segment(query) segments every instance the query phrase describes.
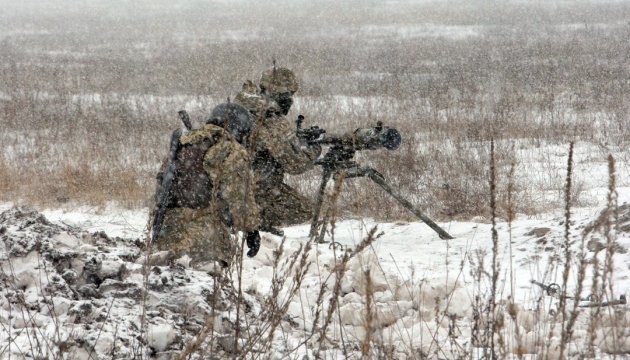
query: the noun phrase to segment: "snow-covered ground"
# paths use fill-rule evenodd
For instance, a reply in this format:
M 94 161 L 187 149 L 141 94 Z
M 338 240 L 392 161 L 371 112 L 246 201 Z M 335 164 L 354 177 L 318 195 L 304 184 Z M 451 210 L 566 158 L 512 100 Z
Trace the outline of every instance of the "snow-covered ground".
M 165 359 L 178 357 L 201 333 L 204 340 L 193 357 L 220 358 L 229 356 L 236 342 L 252 358 L 361 358 L 362 351 L 371 357 L 408 358 L 482 358 L 489 341 L 483 336 L 490 317 L 487 305 L 491 296 L 493 247 L 491 220 L 439 223 L 456 239 L 442 240 L 422 222 L 379 223 L 367 218 L 335 222 L 334 239 L 339 245 L 309 243 L 309 224 L 285 228 L 285 239 L 264 233 L 261 250 L 255 258 L 244 258 L 240 285 L 238 267 L 221 283 L 208 274 L 183 267 L 157 263 L 144 278 L 146 210 L 130 211 L 113 207 L 98 210 L 87 208 L 45 210 L 40 213 L 2 203 L 0 213 L 0 359 L 16 359 L 40 356 L 51 358 L 78 359 L 140 358 L 146 356 Z M 576 313 L 572 340 L 566 343 L 565 357 L 621 358 L 630 356 L 628 304 L 588 307 L 627 296 L 630 288 L 630 190 L 621 179 L 616 190 L 617 213 L 602 217 L 607 201 L 606 167 L 577 166 L 587 184 L 592 207 L 571 209 L 567 234 L 564 209 L 553 209 L 531 218 L 520 214 L 510 223 L 497 219 L 497 266 L 495 347 L 502 357 L 558 358 L 564 325 L 560 296 L 552 296 L 531 281 L 559 285 L 568 297 L 578 296 L 584 300 L 566 299 L 566 316 Z M 360 252 L 354 251 L 376 226 L 376 239 Z M 567 241 L 572 254 L 566 286 L 563 282 Z M 587 301 L 587 295 L 601 293 L 592 286 L 605 287 L 604 299 Z M 582 293 L 575 294 L 581 272 L 584 277 Z M 579 254 L 585 254 L 584 271 L 580 272 Z M 243 300 L 236 306 L 240 288 Z M 610 238 L 612 253 L 605 250 Z M 626 164 L 618 164 L 624 174 Z M 593 170 L 601 173 L 584 176 Z

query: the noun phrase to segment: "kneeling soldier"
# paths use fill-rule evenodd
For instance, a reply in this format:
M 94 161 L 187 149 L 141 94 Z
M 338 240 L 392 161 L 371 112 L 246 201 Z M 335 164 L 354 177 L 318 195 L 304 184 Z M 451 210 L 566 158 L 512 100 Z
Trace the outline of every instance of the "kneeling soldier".
M 175 259 L 185 255 L 190 257 L 192 266 L 201 270 L 215 270 L 217 264 L 225 268 L 229 265 L 237 247 L 231 236 L 241 230 L 246 237 L 249 248 L 248 256 L 255 256 L 260 245 L 259 226 L 259 215 L 255 200 L 255 182 L 248 153 L 245 148 L 253 125 L 253 118 L 247 110 L 238 104 L 229 103 L 219 105 L 214 109 L 203 127 L 189 131 L 179 137 L 179 143 L 174 154 L 166 162 L 160 177 L 172 176 L 168 189 L 164 189 L 164 181 L 159 181 L 156 199 L 163 191 L 168 191 L 163 220 L 154 236 L 157 249 L 170 251 Z M 168 165 L 169 161 L 174 162 L 172 167 Z

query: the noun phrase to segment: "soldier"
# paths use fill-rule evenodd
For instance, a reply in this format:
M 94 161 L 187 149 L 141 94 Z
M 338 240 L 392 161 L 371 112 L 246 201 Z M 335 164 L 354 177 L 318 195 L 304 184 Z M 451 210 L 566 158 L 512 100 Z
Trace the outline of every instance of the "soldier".
M 308 200 L 284 182 L 284 172 L 292 175 L 304 173 L 314 167 L 314 162 L 321 153 L 321 147 L 317 145 L 309 145 L 297 137 L 295 126 L 286 116 L 293 103 L 293 96 L 300 86 L 294 72 L 286 68 L 275 66 L 263 72 L 260 81 L 260 92 L 258 93 L 255 85 L 249 80 L 244 83 L 242 91 L 235 97 L 235 101 L 249 109 L 256 117 L 256 124 L 251 136 L 252 142 L 250 147 L 254 154 L 253 167 L 257 175 L 256 194 L 256 202 L 261 208 L 261 230 L 269 231 L 279 235 L 283 234 L 276 227 L 307 222 L 312 216 L 312 206 Z
M 216 270 L 215 266 L 228 267 L 237 248 L 230 236 L 241 230 L 245 234 L 249 248 L 248 256 L 255 256 L 260 245 L 260 237 L 257 230 L 259 225 L 259 215 L 254 196 L 254 178 L 248 153 L 244 146 L 247 144 L 253 123 L 253 118 L 247 110 L 240 105 L 231 103 L 218 105 L 211 113 L 204 126 L 181 135 L 178 148 L 174 157 L 175 169 L 163 220 L 155 242 L 158 249 L 171 251 L 172 257 L 190 256 L 193 267 L 203 270 Z

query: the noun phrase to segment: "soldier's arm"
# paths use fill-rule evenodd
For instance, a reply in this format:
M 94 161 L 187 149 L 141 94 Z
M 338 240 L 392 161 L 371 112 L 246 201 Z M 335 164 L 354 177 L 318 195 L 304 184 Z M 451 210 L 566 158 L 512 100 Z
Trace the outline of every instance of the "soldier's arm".
M 266 145 L 272 155 L 283 167 L 286 172 L 290 174 L 300 174 L 306 172 L 314 167 L 314 161 L 318 158 L 321 153 L 321 147 L 318 145 L 312 145 L 304 144 L 295 134 L 295 128 L 290 124 L 286 118 L 280 118 L 269 122 L 266 127 L 264 136 Z
M 238 231 L 252 231 L 257 229 L 260 224 L 258 208 L 255 201 L 255 179 L 246 150 L 236 143 L 231 141 L 223 140 L 211 147 L 204 158 L 204 166 L 215 170 L 207 172 L 213 175 L 211 180 L 215 187 L 212 191 L 217 191 L 225 202 L 228 204 L 233 223 L 233 228 Z

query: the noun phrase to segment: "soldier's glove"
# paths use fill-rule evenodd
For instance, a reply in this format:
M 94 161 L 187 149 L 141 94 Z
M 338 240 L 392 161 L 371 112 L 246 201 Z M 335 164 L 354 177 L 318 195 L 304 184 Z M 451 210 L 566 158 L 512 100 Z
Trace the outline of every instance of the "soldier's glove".
M 260 246 L 261 240 L 260 236 L 259 231 L 252 231 L 247 233 L 246 238 L 247 245 L 249 249 L 247 253 L 248 258 L 249 257 L 253 257 L 258 253 Z
M 226 225 L 228 228 L 232 228 L 233 226 L 233 220 L 228 208 L 227 210 L 227 208 L 220 211 L 220 216 L 221 220 L 225 226 Z

